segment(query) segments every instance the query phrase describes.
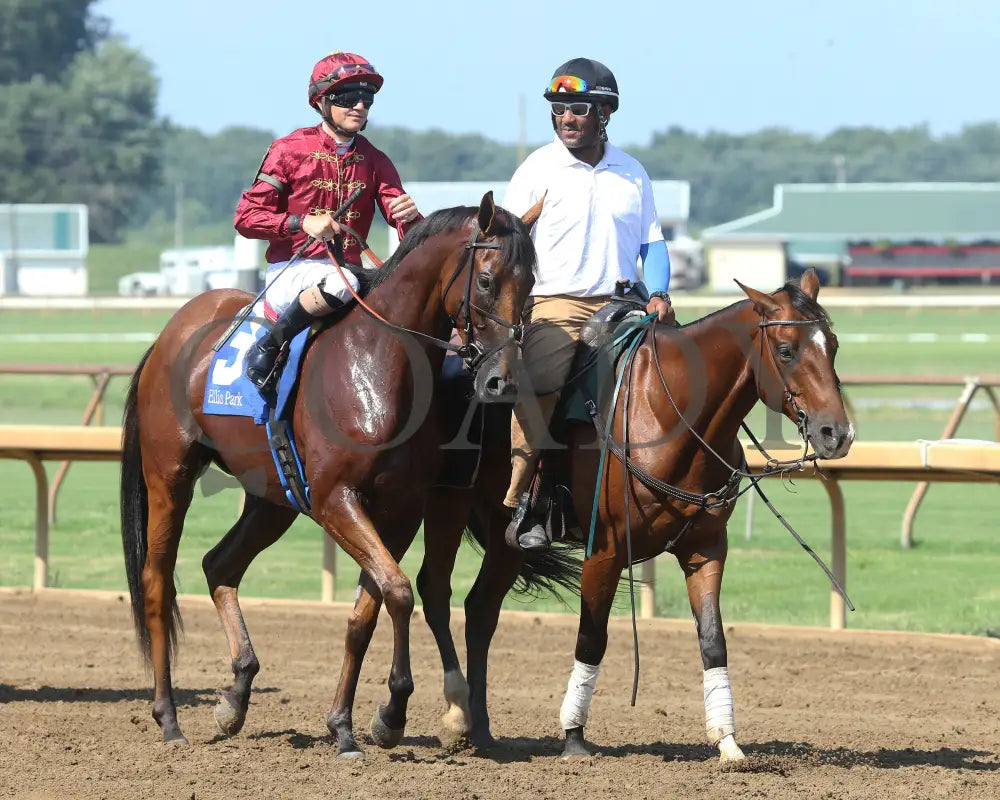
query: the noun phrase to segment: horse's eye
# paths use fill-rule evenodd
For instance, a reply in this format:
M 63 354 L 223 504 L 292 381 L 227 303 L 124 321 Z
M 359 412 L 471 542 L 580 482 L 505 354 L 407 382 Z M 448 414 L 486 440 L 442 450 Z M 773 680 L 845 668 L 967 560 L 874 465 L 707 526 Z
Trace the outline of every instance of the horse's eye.
M 477 284 L 480 289 L 485 290 L 489 290 L 492 284 L 492 280 L 491 276 L 484 274 L 480 274 L 477 278 Z
M 792 348 L 784 344 L 779 344 L 777 347 L 777 352 L 779 356 L 783 361 L 790 362 L 792 359 L 794 354 Z

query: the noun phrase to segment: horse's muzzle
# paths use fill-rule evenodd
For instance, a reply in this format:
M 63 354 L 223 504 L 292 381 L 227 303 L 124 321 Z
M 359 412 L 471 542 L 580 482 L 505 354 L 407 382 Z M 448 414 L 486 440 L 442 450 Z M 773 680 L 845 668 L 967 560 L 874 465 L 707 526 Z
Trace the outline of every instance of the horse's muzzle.
M 823 459 L 838 459 L 846 455 L 855 437 L 855 430 L 853 424 L 849 422 L 822 421 L 810 419 L 808 425 L 809 440 L 818 456 Z
M 474 385 L 477 398 L 480 402 L 514 402 L 517 394 L 517 382 L 510 370 L 505 367 L 499 353 L 497 353 L 482 362 L 475 373 Z

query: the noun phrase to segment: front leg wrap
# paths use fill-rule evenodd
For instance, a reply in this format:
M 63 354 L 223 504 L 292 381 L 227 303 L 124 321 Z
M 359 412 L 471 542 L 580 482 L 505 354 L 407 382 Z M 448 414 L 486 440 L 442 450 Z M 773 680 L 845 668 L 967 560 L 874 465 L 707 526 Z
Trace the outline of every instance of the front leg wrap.
M 704 671 L 704 700 L 707 732 L 709 741 L 714 745 L 718 745 L 720 741 L 726 737 L 735 733 L 734 715 L 734 704 L 730 680 L 727 667 L 717 667 Z
M 585 727 L 599 672 L 601 665 L 589 665 L 574 659 L 574 666 L 568 682 L 566 694 L 560 712 L 560 719 L 563 730 L 568 730 Z

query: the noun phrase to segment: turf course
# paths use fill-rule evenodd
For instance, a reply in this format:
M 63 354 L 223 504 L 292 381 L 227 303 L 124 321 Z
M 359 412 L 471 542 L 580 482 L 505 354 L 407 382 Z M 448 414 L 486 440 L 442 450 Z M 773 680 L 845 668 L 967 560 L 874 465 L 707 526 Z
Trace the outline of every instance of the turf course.
M 916 523 L 917 547 L 906 553 L 897 548 L 900 522 L 912 484 L 849 483 L 844 486 L 848 519 L 848 589 L 859 611 L 848 617 L 848 626 L 1000 634 L 1000 549 L 996 544 L 994 518 L 1000 507 L 997 486 L 933 485 Z M 843 375 L 901 374 L 962 375 L 1000 372 L 1000 317 L 996 311 L 943 310 L 899 311 L 834 309 L 835 330 L 842 338 L 837 370 Z M 779 525 L 759 505 L 751 539 L 744 539 L 745 505 L 733 517 L 723 603 L 726 622 L 748 621 L 826 625 L 829 588 L 822 574 Z M 169 317 L 169 312 L 4 312 L 0 312 L 0 362 L 134 364 Z M 57 586 L 121 590 L 125 587 L 118 529 L 117 466 L 74 464 L 60 496 L 58 522 L 51 536 L 51 584 Z M 860 439 L 938 438 L 959 393 L 959 388 L 895 387 L 846 389 L 855 406 Z M 315 598 L 319 597 L 321 533 L 311 521 L 301 520 L 252 566 L 242 589 L 246 595 Z M 0 585 L 30 585 L 33 549 L 33 480 L 25 463 L 0 461 Z M 89 379 L 0 376 L 0 419 L 5 423 L 78 423 L 91 390 Z M 238 493 L 220 473 L 210 472 L 200 487 L 188 518 L 177 566 L 181 591 L 204 592 L 199 560 L 235 519 Z M 828 553 L 829 511 L 824 491 L 814 482 L 804 481 L 786 491 L 772 483 L 769 496 L 822 556 Z M 663 616 L 688 616 L 687 600 L 679 571 L 668 556 L 662 560 L 657 596 Z M 958 431 L 962 437 L 993 439 L 993 410 L 981 399 Z M 455 571 L 455 603 L 460 604 L 478 571 L 478 555 L 465 548 Z M 351 600 L 358 568 L 342 553 L 338 561 L 338 599 Z M 126 379 L 113 379 L 104 413 L 105 424 L 119 424 Z M 422 552 L 420 538 L 402 563 L 407 574 L 415 578 Z M 923 343 L 901 341 L 908 333 L 939 333 L 938 341 Z M 768 426 L 759 409 L 750 420 L 759 433 Z M 532 605 L 542 611 L 561 608 L 554 600 Z M 960 340 L 968 333 L 985 335 L 977 342 Z M 509 597 L 507 607 L 524 608 L 523 602 Z M 618 611 L 627 612 L 627 598 L 622 597 Z

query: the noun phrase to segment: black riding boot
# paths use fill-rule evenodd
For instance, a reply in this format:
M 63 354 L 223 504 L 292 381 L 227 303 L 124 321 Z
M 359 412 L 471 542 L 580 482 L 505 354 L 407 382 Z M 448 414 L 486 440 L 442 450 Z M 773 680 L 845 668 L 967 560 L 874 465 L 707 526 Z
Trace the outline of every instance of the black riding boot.
M 276 362 L 283 346 L 303 330 L 309 327 L 317 318 L 302 307 L 297 296 L 291 304 L 280 316 L 271 329 L 258 340 L 248 351 L 245 359 L 246 369 L 246 377 L 263 393 L 273 391 L 280 376 L 280 369 L 275 369 Z

